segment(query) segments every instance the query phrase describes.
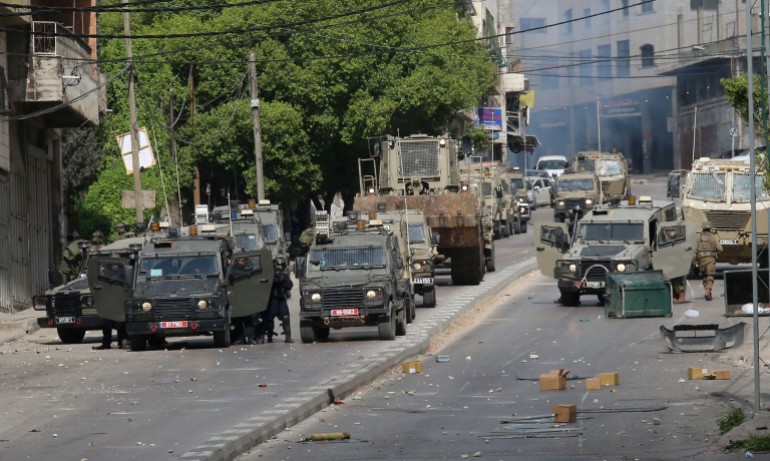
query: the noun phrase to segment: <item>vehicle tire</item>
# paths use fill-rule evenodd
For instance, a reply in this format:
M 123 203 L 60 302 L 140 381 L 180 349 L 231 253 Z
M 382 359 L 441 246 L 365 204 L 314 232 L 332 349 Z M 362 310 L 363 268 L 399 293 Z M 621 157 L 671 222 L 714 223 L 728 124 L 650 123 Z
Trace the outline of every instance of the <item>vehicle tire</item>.
M 407 324 L 412 324 L 416 316 L 416 303 L 413 295 L 412 294 L 408 300 L 406 316 Z
M 380 340 L 394 340 L 396 332 L 396 322 L 395 313 L 392 305 L 390 306 L 390 315 L 383 315 L 379 317 L 378 322 L 378 332 Z
M 485 268 L 487 272 L 493 272 L 496 270 L 495 263 L 495 249 L 494 242 L 493 242 L 489 257 L 485 257 Z
M 603 294 L 597 294 L 597 298 L 601 306 L 604 306 L 606 301 L 605 295 Z
M 521 225 L 521 233 L 525 234 L 527 231 L 527 223 L 525 220 Z
M 518 235 L 522 233 L 522 225 L 520 219 L 517 219 L 514 224 L 514 228 L 513 230 L 514 234 Z
M 451 277 L 454 285 L 476 285 L 480 283 L 483 278 L 484 267 L 483 248 L 483 243 L 479 241 L 480 248 L 462 249 L 457 250 L 452 257 L 451 270 Z
M 68 344 L 81 343 L 86 333 L 86 329 L 76 328 L 57 328 L 57 333 L 60 339 L 63 343 Z
M 228 348 L 231 344 L 231 334 L 229 322 L 225 325 L 225 329 L 222 331 L 213 331 L 213 342 L 215 347 Z
M 561 291 L 561 304 L 565 306 L 574 307 L 578 306 L 580 302 L 580 292 L 573 292 Z
M 302 343 L 312 343 L 316 341 L 316 329 L 312 320 L 300 320 L 300 335 Z
M 435 288 L 432 288 L 428 291 L 423 292 L 422 299 L 422 306 L 431 308 L 436 306 L 436 295 Z
M 321 324 L 317 324 L 313 326 L 313 332 L 317 341 L 324 341 L 328 339 L 330 332 L 330 328 L 327 327 Z
M 407 306 L 404 306 L 396 315 L 396 330 L 395 332 L 397 336 L 402 336 L 406 335 L 407 331 Z
M 142 351 L 146 349 L 147 345 L 147 339 L 146 335 L 129 335 L 130 351 Z

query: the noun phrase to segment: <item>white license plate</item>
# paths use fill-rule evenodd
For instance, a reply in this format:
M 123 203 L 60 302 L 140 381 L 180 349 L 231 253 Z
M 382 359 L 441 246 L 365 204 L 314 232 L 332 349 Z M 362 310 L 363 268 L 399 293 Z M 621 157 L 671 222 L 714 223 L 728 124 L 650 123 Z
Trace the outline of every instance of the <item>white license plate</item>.
M 334 309 L 332 310 L 331 311 L 331 315 L 334 316 L 354 316 L 359 314 L 359 309 Z
M 56 323 L 59 324 L 72 324 L 76 323 L 75 317 L 73 316 L 63 316 L 59 317 L 56 317 Z
M 587 288 L 593 288 L 595 289 L 604 287 L 605 283 L 600 281 L 586 281 L 585 284 Z
M 179 328 L 187 328 L 188 326 L 188 321 L 171 321 L 167 322 L 160 322 L 160 328 L 164 329 Z
M 413 281 L 414 284 L 433 284 L 435 279 L 428 277 L 424 278 L 415 278 Z
M 720 244 L 734 245 L 739 243 L 738 242 L 738 241 L 733 239 L 720 239 Z

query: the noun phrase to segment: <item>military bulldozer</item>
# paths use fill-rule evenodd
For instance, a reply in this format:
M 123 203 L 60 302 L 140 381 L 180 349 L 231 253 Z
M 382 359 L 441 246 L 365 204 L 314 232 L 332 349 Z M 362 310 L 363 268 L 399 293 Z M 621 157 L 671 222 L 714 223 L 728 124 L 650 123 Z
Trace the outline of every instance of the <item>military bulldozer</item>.
M 481 282 L 486 268 L 494 268 L 494 248 L 491 236 L 492 219 L 481 205 L 478 190 L 473 190 L 467 182 L 463 182 L 458 167 L 459 155 L 456 141 L 446 136 L 434 137 L 423 135 L 414 135 L 402 138 L 389 136 L 377 139 L 370 158 L 359 160 L 359 182 L 361 193 L 355 198 L 353 209 L 360 212 L 379 211 L 414 210 L 422 211 L 435 236 L 440 257 L 450 262 L 452 282 L 458 285 L 472 285 Z

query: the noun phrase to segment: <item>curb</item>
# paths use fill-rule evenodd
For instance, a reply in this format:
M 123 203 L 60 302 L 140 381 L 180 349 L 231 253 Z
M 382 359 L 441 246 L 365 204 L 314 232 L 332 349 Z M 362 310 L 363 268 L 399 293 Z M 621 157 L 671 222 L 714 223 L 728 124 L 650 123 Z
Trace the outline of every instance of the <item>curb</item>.
M 19 339 L 27 335 L 40 329 L 36 318 L 28 318 L 24 319 L 2 323 L 0 323 L 0 343 L 8 343 Z
M 484 281 L 456 300 L 448 300 L 446 306 L 437 307 L 441 312 L 433 321 L 417 327 L 413 326 L 404 341 L 398 341 L 378 356 L 353 363 L 339 373 L 337 377 L 298 393 L 293 397 L 284 398 L 271 408 L 220 434 L 182 455 L 182 459 L 193 461 L 230 461 L 278 434 L 285 429 L 298 423 L 334 403 L 335 399 L 348 397 L 358 388 L 371 382 L 406 359 L 427 352 L 433 336 L 446 330 L 457 317 L 496 295 L 499 290 L 531 272 L 537 268 L 536 258 L 529 258 L 497 272 L 487 274 Z

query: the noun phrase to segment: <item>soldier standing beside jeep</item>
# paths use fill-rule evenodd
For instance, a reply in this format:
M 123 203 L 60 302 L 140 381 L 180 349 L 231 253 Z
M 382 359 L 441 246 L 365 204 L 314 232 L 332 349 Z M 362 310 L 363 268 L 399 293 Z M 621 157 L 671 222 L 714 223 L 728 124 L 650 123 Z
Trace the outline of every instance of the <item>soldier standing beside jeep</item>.
M 703 283 L 705 290 L 705 299 L 709 302 L 712 298 L 712 290 L 714 278 L 716 260 L 719 253 L 723 251 L 722 246 L 715 232 L 712 232 L 711 224 L 706 220 L 702 225 L 702 231 L 698 238 L 698 242 L 696 252 L 699 270 L 703 275 Z

